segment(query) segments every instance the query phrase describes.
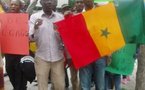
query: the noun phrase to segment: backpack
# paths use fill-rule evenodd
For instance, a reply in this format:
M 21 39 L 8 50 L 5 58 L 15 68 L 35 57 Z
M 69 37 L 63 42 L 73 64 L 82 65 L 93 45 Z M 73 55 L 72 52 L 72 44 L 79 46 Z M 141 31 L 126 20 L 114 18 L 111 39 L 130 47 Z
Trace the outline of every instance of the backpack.
M 27 81 L 29 81 L 31 84 L 35 79 L 36 75 L 34 65 L 34 58 L 30 56 L 23 56 L 25 57 L 21 58 L 20 65 L 21 70 L 23 74 Z

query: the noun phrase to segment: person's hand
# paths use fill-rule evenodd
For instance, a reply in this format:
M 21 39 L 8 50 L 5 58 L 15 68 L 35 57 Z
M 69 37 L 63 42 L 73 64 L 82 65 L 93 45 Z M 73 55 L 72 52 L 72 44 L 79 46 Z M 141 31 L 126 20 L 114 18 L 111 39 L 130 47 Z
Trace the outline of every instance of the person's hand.
M 42 19 L 37 19 L 35 23 L 34 28 L 35 30 L 39 28 L 40 24 L 41 26 L 43 21 Z
M 54 24 L 53 27 L 56 32 L 58 28 L 56 24 Z
M 66 19 L 73 16 L 73 13 L 70 11 L 65 11 L 64 14 L 65 19 Z
M 69 10 L 64 12 L 64 16 L 72 14 L 73 13 Z

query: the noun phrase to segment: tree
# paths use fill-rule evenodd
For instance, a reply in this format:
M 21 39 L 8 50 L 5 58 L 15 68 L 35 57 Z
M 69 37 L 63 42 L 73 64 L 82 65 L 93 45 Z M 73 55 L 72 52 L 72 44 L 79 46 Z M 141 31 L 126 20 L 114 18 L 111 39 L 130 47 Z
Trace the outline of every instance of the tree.
M 135 90 L 145 90 L 145 45 L 141 45 L 140 48 L 138 59 L 138 65 L 136 77 L 136 86 Z

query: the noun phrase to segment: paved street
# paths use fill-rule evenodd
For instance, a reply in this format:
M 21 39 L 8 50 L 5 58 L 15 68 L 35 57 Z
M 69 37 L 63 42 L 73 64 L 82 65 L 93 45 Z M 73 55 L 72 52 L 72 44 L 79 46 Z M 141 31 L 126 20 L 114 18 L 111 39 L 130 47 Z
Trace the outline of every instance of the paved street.
M 133 75 L 130 76 L 131 79 L 132 80 L 127 83 L 129 84 L 123 85 L 122 86 L 123 89 L 121 90 L 136 90 L 134 89 L 135 87 L 135 81 L 136 73 L 137 65 L 135 62 L 135 66 L 134 70 Z M 12 87 L 9 81 L 8 77 L 3 78 L 5 79 L 5 90 L 12 90 Z M 28 89 L 26 90 L 38 90 L 37 86 L 35 85 L 38 83 L 34 82 L 32 84 L 28 83 Z M 51 84 L 49 84 L 49 89 L 47 90 L 51 90 L 50 87 L 51 89 Z M 71 88 L 71 84 L 69 88 L 69 89 L 66 90 L 73 90 Z M 95 90 L 94 86 L 91 90 Z M 69 77 L 70 79 L 70 74 L 68 71 Z
M 9 81 L 9 78 L 7 77 L 3 78 L 5 79 L 5 90 L 12 90 L 12 87 Z M 35 82 L 31 83 L 33 84 L 28 83 L 28 89 L 26 90 L 38 90 L 37 85 L 36 87 L 37 83 Z M 50 88 L 47 90 L 51 90 L 51 84 L 50 83 L 48 87 Z M 65 90 L 72 90 L 71 85 L 70 86 L 68 89 Z M 92 90 L 95 90 L 93 86 Z M 69 79 L 70 77 L 70 72 L 69 74 Z

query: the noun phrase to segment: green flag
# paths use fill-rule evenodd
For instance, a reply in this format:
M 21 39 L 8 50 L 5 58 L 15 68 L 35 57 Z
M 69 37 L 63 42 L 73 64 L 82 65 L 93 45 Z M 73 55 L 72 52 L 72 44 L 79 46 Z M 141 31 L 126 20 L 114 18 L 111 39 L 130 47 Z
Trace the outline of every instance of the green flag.
M 74 6 L 75 0 L 69 0 L 69 6 L 72 7 Z
M 140 34 L 137 39 L 137 42 L 141 44 L 145 44 L 145 4 L 145 0 L 144 1 L 143 5 L 144 3 L 143 10 L 143 19 L 142 20 L 144 21 L 143 24 L 143 29 L 140 33 Z
M 127 41 L 125 42 L 132 42 L 143 43 L 145 42 L 144 35 L 144 14 L 145 16 L 144 12 L 145 14 L 144 7 L 144 0 L 115 0 L 114 2 L 116 6 L 116 10 L 120 24 L 122 31 L 123 34 Z
M 113 1 L 115 0 L 94 0 L 95 3 L 103 2 L 110 1 L 108 2 Z
M 112 73 L 120 74 L 124 75 L 128 75 L 132 74 L 133 69 L 135 60 L 134 57 L 134 56 L 136 52 L 136 44 L 126 44 L 126 46 L 112 54 L 112 61 L 110 65 L 108 67 L 107 65 L 106 71 L 108 71 Z

